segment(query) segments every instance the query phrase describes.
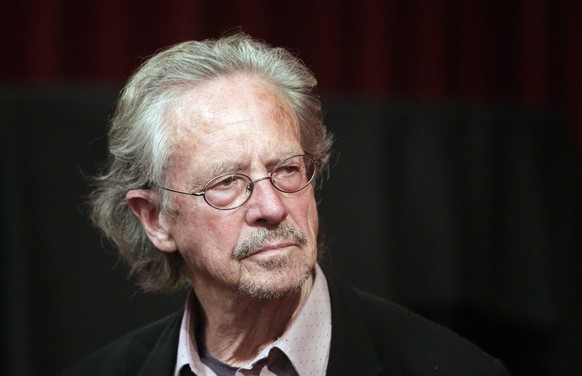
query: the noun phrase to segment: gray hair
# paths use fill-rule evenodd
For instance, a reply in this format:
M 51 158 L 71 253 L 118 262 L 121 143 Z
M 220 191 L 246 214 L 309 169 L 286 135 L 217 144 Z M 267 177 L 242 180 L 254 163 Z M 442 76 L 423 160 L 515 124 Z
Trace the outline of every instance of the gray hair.
M 314 157 L 320 164 L 319 180 L 329 161 L 332 139 L 322 122 L 321 105 L 315 91 L 316 79 L 302 61 L 283 48 L 275 48 L 241 33 L 214 40 L 184 42 L 164 50 L 147 60 L 134 74 L 121 92 L 116 111 L 111 123 L 108 138 L 110 154 L 105 171 L 95 179 L 96 187 L 90 197 L 93 223 L 117 246 L 122 257 L 129 265 L 139 284 L 145 291 L 172 292 L 190 285 L 184 273 L 184 262 L 179 252 L 167 253 L 157 250 L 148 238 L 139 221 L 128 206 L 125 197 L 129 189 L 146 188 L 156 189 L 157 204 L 163 210 L 167 209 L 169 200 L 167 193 L 156 188 L 153 183 L 165 183 L 164 167 L 170 155 L 171 149 L 165 124 L 170 105 L 176 102 L 184 92 L 217 77 L 238 73 L 252 74 L 264 79 L 280 91 L 288 101 L 297 116 L 300 128 L 300 141 L 304 151 Z

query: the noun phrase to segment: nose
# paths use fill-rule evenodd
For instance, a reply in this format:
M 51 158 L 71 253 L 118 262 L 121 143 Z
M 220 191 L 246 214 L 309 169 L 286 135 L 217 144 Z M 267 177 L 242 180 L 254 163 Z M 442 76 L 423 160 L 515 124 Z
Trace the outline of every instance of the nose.
M 282 199 L 282 193 L 275 189 L 270 180 L 270 176 L 266 176 L 253 181 L 253 192 L 247 203 L 246 220 L 249 225 L 258 225 L 256 224 L 270 225 L 277 224 L 283 221 L 287 215 L 287 209 Z

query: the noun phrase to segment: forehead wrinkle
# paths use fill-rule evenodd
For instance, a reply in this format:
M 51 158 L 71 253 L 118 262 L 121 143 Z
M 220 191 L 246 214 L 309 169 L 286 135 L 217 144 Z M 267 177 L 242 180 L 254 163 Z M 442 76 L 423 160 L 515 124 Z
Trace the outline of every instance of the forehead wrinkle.
M 222 90 L 206 92 L 203 102 L 195 101 L 201 106 L 189 107 L 188 103 L 194 93 L 186 91 L 176 103 L 172 112 L 173 118 L 175 124 L 174 128 L 178 134 L 183 133 L 186 137 L 194 132 L 194 127 L 198 131 L 205 134 L 211 134 L 221 129 L 216 129 L 213 125 L 219 124 L 226 125 L 234 125 L 247 122 L 250 127 L 260 134 L 254 119 L 261 116 L 256 113 L 262 109 L 271 113 L 273 122 L 285 127 L 294 126 L 294 134 L 300 134 L 297 116 L 287 98 L 282 94 L 278 88 L 258 77 L 254 77 L 246 83 L 253 88 L 254 94 L 250 97 L 242 95 L 244 102 L 242 106 L 246 108 L 248 117 L 242 119 L 238 118 L 234 119 L 230 116 L 232 110 L 227 101 L 222 100 Z M 206 83 L 210 85 L 221 79 L 217 79 Z M 204 103 L 211 104 L 210 109 Z M 229 80 L 228 76 L 222 79 Z M 260 104 L 255 106 L 252 102 Z M 250 108 L 254 111 L 249 112 Z

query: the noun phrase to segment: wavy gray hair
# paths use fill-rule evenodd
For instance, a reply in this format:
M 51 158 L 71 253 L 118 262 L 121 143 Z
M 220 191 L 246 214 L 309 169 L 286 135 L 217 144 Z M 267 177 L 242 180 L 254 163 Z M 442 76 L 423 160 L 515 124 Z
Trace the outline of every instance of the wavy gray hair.
M 267 81 L 279 90 L 289 102 L 299 121 L 302 148 L 320 163 L 319 181 L 329 162 L 332 139 L 322 122 L 320 102 L 315 92 L 316 79 L 302 61 L 283 48 L 275 48 L 241 33 L 214 40 L 191 41 L 178 44 L 160 52 L 149 59 L 138 69 L 121 92 L 116 111 L 111 123 L 108 138 L 110 154 L 107 165 L 103 173 L 95 178 L 95 188 L 90 197 L 92 222 L 117 246 L 122 257 L 129 265 L 139 284 L 145 291 L 172 292 L 190 285 L 183 272 L 183 260 L 178 252 L 167 253 L 157 250 L 149 240 L 140 223 L 127 204 L 125 197 L 129 190 L 137 188 L 148 188 L 155 189 L 159 207 L 163 210 L 168 210 L 169 197 L 166 192 L 155 188 L 153 182 L 165 183 L 164 167 L 171 153 L 165 121 L 168 109 L 184 92 L 216 77 L 239 73 L 253 74 Z

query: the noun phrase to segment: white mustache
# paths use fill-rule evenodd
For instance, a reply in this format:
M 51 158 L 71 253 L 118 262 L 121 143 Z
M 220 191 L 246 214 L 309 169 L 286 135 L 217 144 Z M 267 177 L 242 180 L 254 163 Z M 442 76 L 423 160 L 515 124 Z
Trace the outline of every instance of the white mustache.
M 293 241 L 301 245 L 307 245 L 307 239 L 303 232 L 288 223 L 284 223 L 274 229 L 260 228 L 254 232 L 247 238 L 238 245 L 235 248 L 231 257 L 236 260 L 240 260 L 246 257 L 265 246 L 268 242 L 276 240 L 286 240 Z

